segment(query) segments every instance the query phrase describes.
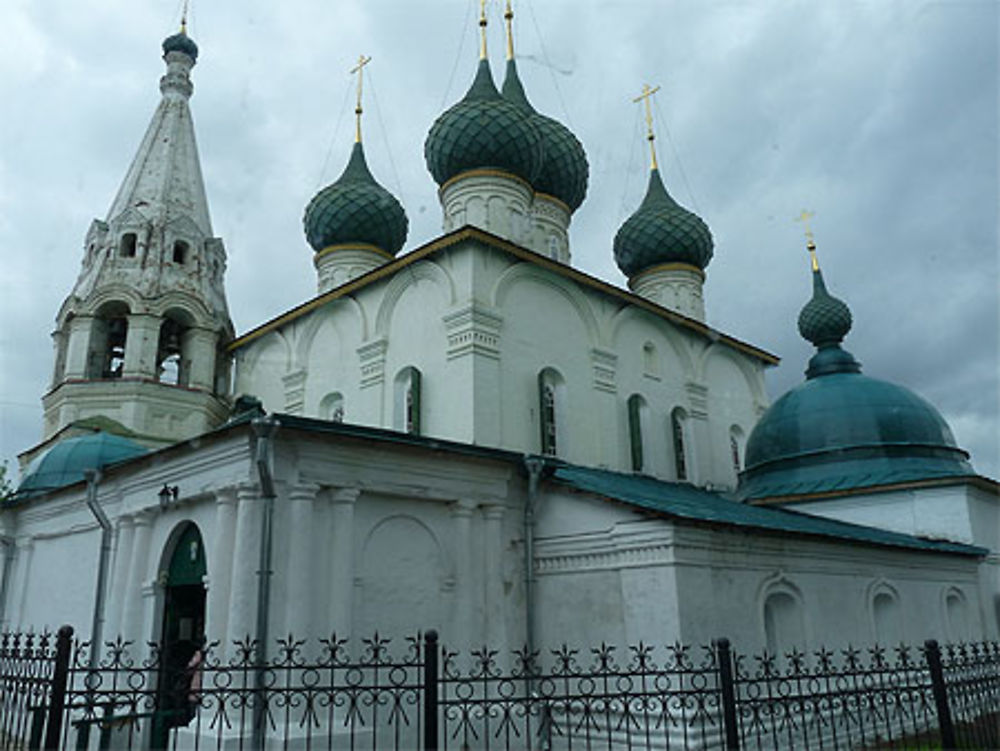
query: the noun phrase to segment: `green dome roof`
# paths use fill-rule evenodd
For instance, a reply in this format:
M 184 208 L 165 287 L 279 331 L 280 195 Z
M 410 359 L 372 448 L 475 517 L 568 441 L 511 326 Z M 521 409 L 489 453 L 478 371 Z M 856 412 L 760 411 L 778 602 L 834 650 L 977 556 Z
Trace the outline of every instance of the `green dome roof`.
M 43 493 L 82 481 L 85 469 L 96 469 L 147 453 L 148 449 L 126 438 L 102 431 L 61 441 L 34 458 L 26 469 L 14 497 L 25 497 Z
M 508 60 L 502 91 L 503 98 L 528 111 L 530 119 L 538 128 L 542 138 L 543 158 L 541 169 L 533 185 L 536 191 L 554 196 L 568 205 L 571 211 L 575 211 L 583 201 L 586 195 L 589 171 L 589 167 L 583 146 L 570 130 L 556 120 L 540 114 L 531 105 L 527 98 L 517 73 L 515 60 Z
M 705 270 L 713 255 L 713 240 L 708 227 L 701 218 L 677 204 L 665 189 L 658 168 L 651 171 L 646 195 L 641 205 L 625 222 L 616 234 L 613 247 L 616 262 L 623 273 L 630 278 L 654 266 L 670 263 L 684 263 Z
M 394 255 L 402 248 L 408 232 L 408 220 L 402 207 L 396 198 L 374 180 L 367 166 L 361 143 L 355 143 L 347 166 L 337 181 L 321 190 L 310 202 L 305 211 L 303 220 L 307 241 L 317 253 L 333 245 L 350 244 L 368 244 Z
M 192 60 L 197 60 L 198 52 L 198 47 L 188 35 L 183 31 L 166 38 L 162 43 L 162 47 L 164 55 L 174 51 L 182 52 L 192 58 Z
M 493 81 L 487 60 L 481 60 L 473 83 L 465 97 L 437 118 L 426 137 L 424 149 L 427 166 L 436 182 L 441 185 L 462 172 L 479 168 L 492 168 L 510 173 L 533 184 L 539 173 L 543 161 L 542 137 L 537 126 L 522 109 L 502 98 Z
M 820 271 L 814 271 L 814 296 L 799 315 L 799 331 L 819 348 L 810 360 L 805 382 L 782 396 L 764 414 L 751 433 L 747 443 L 745 469 L 740 478 L 739 496 L 744 499 L 806 493 L 940 477 L 973 475 L 967 453 L 958 447 L 947 423 L 930 403 L 904 387 L 862 375 L 857 361 L 839 345 L 852 320 L 847 304 L 827 294 Z

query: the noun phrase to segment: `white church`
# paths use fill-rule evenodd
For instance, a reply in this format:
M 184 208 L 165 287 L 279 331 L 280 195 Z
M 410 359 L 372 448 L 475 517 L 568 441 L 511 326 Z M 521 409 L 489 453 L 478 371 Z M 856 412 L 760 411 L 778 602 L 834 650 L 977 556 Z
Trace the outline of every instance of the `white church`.
M 146 641 L 204 636 L 225 646 L 249 634 L 343 635 L 406 634 L 435 627 L 448 645 L 700 643 L 725 635 L 741 650 L 1000 637 L 1000 500 L 997 481 L 977 475 L 936 408 L 905 388 L 865 375 L 842 343 L 853 324 L 848 306 L 826 290 L 811 238 L 812 290 L 803 285 L 799 332 L 816 347 L 803 383 L 769 405 L 763 379 L 777 356 L 705 325 L 703 283 L 715 248 L 706 222 L 673 200 L 658 171 L 652 129 L 646 198 L 606 244 L 629 282 L 624 289 L 574 269 L 568 227 L 587 195 L 588 167 L 584 146 L 565 126 L 535 110 L 517 73 L 507 10 L 508 54 L 502 82 L 494 78 L 484 39 L 469 91 L 430 126 L 423 154 L 440 196 L 443 234 L 420 247 L 406 247 L 407 219 L 401 204 L 370 174 L 362 141 L 360 75 L 357 133 L 342 176 L 315 196 L 304 212 L 305 238 L 314 251 L 318 295 L 244 333 L 235 333 L 226 307 L 224 242 L 214 235 L 189 106 L 198 47 L 183 29 L 163 42 L 162 99 L 104 220 L 95 219 L 85 235 L 80 276 L 56 316 L 54 368 L 43 402 L 43 440 L 23 453 L 20 487 L 0 513 L 3 546 L 0 616 L 4 630 L 38 630 L 73 623 L 78 635 Z

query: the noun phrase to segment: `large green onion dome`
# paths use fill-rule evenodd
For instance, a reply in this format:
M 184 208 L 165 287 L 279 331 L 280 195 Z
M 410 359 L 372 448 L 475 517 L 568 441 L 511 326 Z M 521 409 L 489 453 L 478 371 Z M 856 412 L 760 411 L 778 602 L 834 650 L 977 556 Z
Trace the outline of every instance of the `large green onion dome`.
M 425 142 L 424 150 L 427 166 L 438 185 L 442 185 L 450 179 L 466 171 L 483 168 L 491 168 L 512 174 L 534 184 L 543 163 L 542 137 L 538 127 L 522 109 L 503 98 L 495 86 L 487 60 L 482 59 L 473 83 L 464 98 L 440 115 L 431 127 Z
M 952 476 L 973 475 L 967 452 L 959 448 L 947 423 L 930 403 L 902 386 L 862 375 L 859 362 L 839 345 L 851 327 L 851 315 L 846 303 L 828 294 L 820 270 L 813 271 L 814 294 L 799 316 L 799 333 L 818 348 L 806 370 L 807 380 L 781 397 L 765 412 L 747 441 L 745 469 L 740 478 L 739 497 L 745 499 L 799 495 Z
M 196 60 L 198 55 L 198 48 L 194 41 L 183 31 L 166 38 L 162 44 L 162 48 L 164 55 L 174 51 L 181 52 Z
M 393 256 L 402 248 L 408 233 L 408 219 L 399 201 L 373 178 L 366 163 L 362 143 L 356 142 L 345 170 L 335 182 L 321 190 L 310 202 L 305 211 L 303 221 L 307 241 L 316 252 L 339 246 L 371 246 Z
M 26 469 L 15 494 L 15 499 L 31 497 L 82 481 L 86 469 L 97 469 L 147 453 L 148 449 L 124 437 L 101 431 L 60 441 L 34 458 Z
M 708 227 L 701 218 L 679 205 L 669 194 L 664 186 L 658 169 L 654 167 L 651 171 L 645 198 L 639 207 L 621 226 L 614 239 L 614 255 L 618 266 L 627 277 L 631 278 L 644 271 L 660 265 L 679 263 L 705 270 L 713 255 L 713 240 Z
M 517 72 L 515 60 L 511 59 L 507 62 L 506 73 L 502 88 L 502 97 L 527 111 L 532 122 L 537 126 L 542 138 L 543 148 L 543 162 L 539 173 L 533 184 L 535 191 L 553 196 L 567 205 L 572 213 L 580 206 L 586 195 L 589 172 L 589 166 L 583 146 L 571 131 L 559 122 L 536 111 L 529 102 Z

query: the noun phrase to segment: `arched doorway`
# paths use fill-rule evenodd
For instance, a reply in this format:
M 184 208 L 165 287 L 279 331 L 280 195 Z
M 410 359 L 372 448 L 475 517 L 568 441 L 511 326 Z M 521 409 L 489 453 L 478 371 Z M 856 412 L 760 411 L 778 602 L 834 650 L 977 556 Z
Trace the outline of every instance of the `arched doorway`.
M 187 522 L 175 532 L 172 552 L 166 560 L 163 614 L 161 632 L 161 671 L 158 686 L 158 710 L 153 729 L 153 748 L 166 748 L 170 728 L 188 725 L 193 715 L 193 707 L 189 700 L 192 656 L 203 648 L 206 598 L 204 579 L 207 569 L 202 537 L 195 523 Z

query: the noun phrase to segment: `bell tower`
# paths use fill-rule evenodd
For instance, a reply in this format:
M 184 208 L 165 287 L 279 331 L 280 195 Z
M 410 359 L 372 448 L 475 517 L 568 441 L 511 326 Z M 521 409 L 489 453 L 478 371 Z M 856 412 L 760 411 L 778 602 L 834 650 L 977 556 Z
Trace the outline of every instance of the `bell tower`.
M 157 447 L 200 434 L 221 423 L 228 411 L 228 362 L 223 349 L 233 335 L 223 284 L 226 256 L 222 240 L 213 235 L 188 100 L 194 89 L 189 75 L 199 54 L 183 23 L 180 32 L 167 38 L 162 44 L 166 73 L 160 80 L 161 100 L 105 220 L 94 219 L 86 235 L 81 271 L 73 289 L 59 310 L 54 335 L 55 363 L 50 391 L 43 397 L 45 442 L 76 422 L 92 417 L 117 422 L 141 442 Z

